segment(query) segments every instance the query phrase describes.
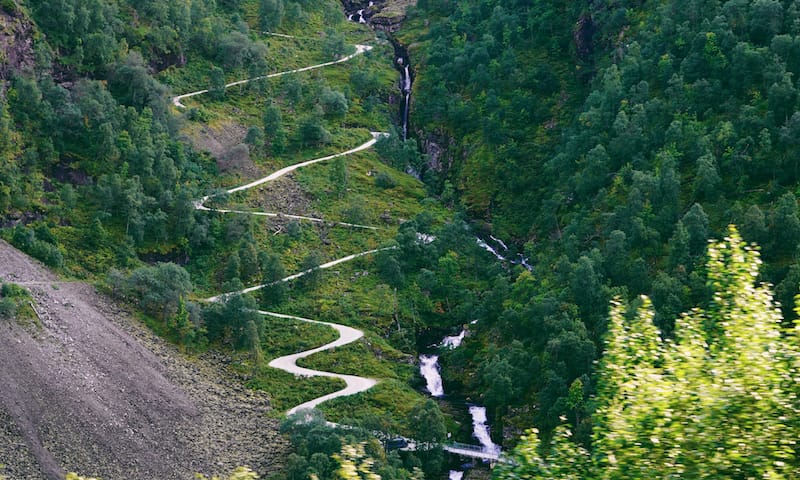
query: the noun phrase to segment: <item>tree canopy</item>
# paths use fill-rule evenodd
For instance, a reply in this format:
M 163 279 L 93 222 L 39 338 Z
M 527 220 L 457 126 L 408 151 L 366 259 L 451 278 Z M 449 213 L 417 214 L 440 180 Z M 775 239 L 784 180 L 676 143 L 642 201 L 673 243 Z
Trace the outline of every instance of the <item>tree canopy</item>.
M 651 478 L 796 478 L 800 472 L 800 462 L 795 449 L 798 436 L 798 373 L 800 354 L 797 327 L 786 330 L 769 286 L 757 282 L 761 261 L 757 250 L 746 245 L 733 227 L 725 239 L 711 244 L 708 250 L 708 283 L 714 294 L 708 305 L 690 310 L 676 319 L 674 339 L 664 339 L 655 325 L 652 305 L 647 297 L 631 312 L 616 300 L 611 312 L 605 354 L 600 364 L 591 453 L 573 444 L 563 426 L 551 446 L 540 448 L 537 432 L 530 432 L 513 454 L 520 464 L 502 469 L 498 478 L 586 478 L 609 479 Z

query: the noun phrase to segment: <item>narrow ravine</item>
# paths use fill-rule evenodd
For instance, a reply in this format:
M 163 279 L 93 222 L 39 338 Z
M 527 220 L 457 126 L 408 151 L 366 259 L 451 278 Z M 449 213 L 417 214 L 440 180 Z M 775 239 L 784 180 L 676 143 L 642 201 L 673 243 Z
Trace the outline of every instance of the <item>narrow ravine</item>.
M 366 2 L 360 1 L 344 0 L 342 3 L 345 10 L 345 15 L 349 21 L 368 25 L 374 29 L 382 31 L 393 45 L 395 52 L 394 65 L 400 75 L 398 85 L 401 97 L 399 116 L 399 123 L 401 127 L 402 139 L 407 141 L 409 131 L 411 99 L 413 76 L 408 50 L 395 38 L 392 27 L 373 21 L 373 16 L 375 12 L 372 8 L 375 4 L 372 0 L 365 6 Z
M 396 60 L 395 59 L 396 66 L 401 76 L 399 85 L 402 97 L 403 97 L 400 114 L 402 126 L 402 136 L 403 140 L 407 140 L 409 127 L 410 105 L 412 86 L 412 76 L 409 57 L 405 49 L 395 42 Z
M 468 405 L 468 411 L 471 417 L 473 426 L 472 435 L 479 442 L 481 451 L 490 454 L 500 456 L 501 452 L 501 447 L 492 441 L 485 407 L 477 405 Z M 439 365 L 439 354 L 421 354 L 419 358 L 420 366 L 420 375 L 426 380 L 426 388 L 432 397 L 441 398 L 445 397 L 445 393 Z M 432 346 L 439 350 L 444 349 L 452 350 L 460 346 L 467 334 L 467 328 L 462 328 L 458 335 L 445 336 L 439 343 Z M 449 480 L 461 480 L 464 474 L 464 470 L 449 470 Z M 476 320 L 470 323 L 476 323 Z

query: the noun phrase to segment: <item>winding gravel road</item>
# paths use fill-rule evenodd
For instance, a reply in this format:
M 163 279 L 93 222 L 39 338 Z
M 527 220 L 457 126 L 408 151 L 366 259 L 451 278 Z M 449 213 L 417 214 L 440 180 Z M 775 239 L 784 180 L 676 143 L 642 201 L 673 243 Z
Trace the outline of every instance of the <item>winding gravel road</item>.
M 258 311 L 264 315 L 330 326 L 339 332 L 339 339 L 316 348 L 274 359 L 268 365 L 298 376 L 315 376 L 339 378 L 345 381 L 346 385 L 344 389 L 319 397 L 296 406 L 287 411 L 287 416 L 301 410 L 313 408 L 325 401 L 366 391 L 378 383 L 375 379 L 310 369 L 298 366 L 296 362 L 300 359 L 324 351 L 349 344 L 363 337 L 363 331 L 348 326 L 266 311 Z M 302 162 L 285 167 L 257 180 L 226 190 L 227 194 L 244 191 L 275 180 L 300 168 L 362 151 L 371 148 L 379 138 L 389 134 L 371 131 L 372 139 L 352 149 L 339 153 Z M 232 213 L 271 217 L 283 217 L 319 223 L 327 222 L 318 218 L 270 212 L 246 211 L 205 207 L 205 203 L 215 195 L 208 195 L 194 202 L 194 209 L 222 213 Z M 356 52 L 352 54 L 335 61 L 235 82 L 228 84 L 226 88 L 256 80 L 306 71 L 348 61 L 358 55 L 370 50 L 372 46 L 356 45 Z M 309 269 L 286 277 L 276 282 L 254 286 L 237 292 L 230 292 L 208 298 L 206 301 L 215 302 L 223 301 L 227 295 L 239 293 L 249 293 L 279 282 L 287 282 L 301 277 L 310 273 L 316 269 Z M 367 255 L 396 248 L 389 247 L 352 254 L 320 265 L 317 269 L 326 269 Z M 176 107 L 185 108 L 181 100 L 190 97 L 207 93 L 208 89 L 173 97 L 172 102 Z M 341 222 L 332 222 L 336 225 L 364 229 L 377 230 L 377 227 Z
M 339 339 L 317 348 L 277 358 L 270 362 L 268 366 L 301 376 L 319 376 L 339 378 L 346 382 L 346 388 L 306 402 L 296 406 L 287 411 L 287 415 L 293 414 L 300 410 L 313 408 L 326 401 L 338 397 L 351 395 L 365 391 L 377 384 L 376 380 L 368 378 L 350 375 L 339 374 L 300 367 L 296 364 L 298 360 L 320 352 L 349 344 L 363 337 L 363 331 L 350 327 L 333 323 L 319 321 L 293 316 L 264 311 L 260 311 L 262 314 L 279 318 L 297 320 L 305 322 L 326 325 L 338 331 L 340 335 Z
M 254 81 L 265 79 L 274 78 L 293 73 L 298 73 L 325 67 L 348 61 L 355 57 L 372 49 L 374 47 L 367 45 L 355 45 L 356 49 L 354 53 L 333 61 L 292 70 L 275 73 L 237 81 L 225 85 L 226 89 L 231 87 L 248 83 Z M 173 97 L 172 102 L 176 107 L 183 108 L 187 108 L 181 101 L 184 99 L 208 93 L 210 89 L 205 89 Z
M 339 157 L 349 155 L 371 148 L 377 141 L 377 139 L 388 134 L 380 132 L 371 132 L 373 138 L 361 145 L 357 147 L 347 151 L 291 165 L 276 171 L 264 177 L 244 185 L 227 190 L 225 193 L 229 194 L 250 189 L 268 182 L 273 181 L 283 176 L 300 168 Z M 328 222 L 319 218 L 272 212 L 244 211 L 238 210 L 209 208 L 203 204 L 215 195 L 207 195 L 194 203 L 196 209 L 206 211 L 212 211 L 220 213 L 226 213 L 247 214 L 257 216 L 290 218 L 318 223 L 332 223 L 336 225 L 362 229 L 377 230 L 377 227 L 343 222 Z

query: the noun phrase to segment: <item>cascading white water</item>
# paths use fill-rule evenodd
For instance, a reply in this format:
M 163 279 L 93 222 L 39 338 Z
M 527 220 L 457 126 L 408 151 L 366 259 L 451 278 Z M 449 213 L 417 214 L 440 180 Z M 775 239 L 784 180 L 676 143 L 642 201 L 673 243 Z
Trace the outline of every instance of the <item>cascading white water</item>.
M 408 134 L 409 109 L 410 103 L 410 93 L 405 93 L 404 98 L 404 103 L 403 126 L 403 138 L 407 140 Z
M 492 441 L 487 423 L 486 407 L 474 406 L 470 406 L 469 411 L 473 420 L 473 436 L 480 442 L 485 452 L 498 453 L 501 451 L 500 447 Z
M 444 395 L 442 380 L 439 372 L 438 359 L 438 355 L 420 355 L 420 373 L 425 378 L 428 390 L 433 397 L 440 397 Z
M 507 245 L 501 240 L 497 238 L 492 235 L 488 236 L 499 245 L 503 250 L 507 251 L 508 249 Z
M 529 271 L 533 271 L 533 267 L 526 261 L 529 259 L 525 258 L 521 253 L 519 254 L 518 255 L 519 261 L 512 261 L 512 263 L 517 263 L 521 265 Z
M 473 426 L 473 435 L 479 442 L 484 452 L 500 454 L 501 447 L 492 441 L 487 423 L 486 407 L 474 406 L 469 406 L 469 412 L 472 418 Z M 420 373 L 425 378 L 428 390 L 433 397 L 443 397 L 444 393 L 438 362 L 439 355 L 420 355 Z M 460 346 L 466 334 L 466 329 L 462 329 L 458 335 L 445 337 L 438 346 L 449 348 L 456 348 Z M 464 472 L 450 469 L 449 480 L 462 480 Z M 475 324 L 478 320 L 473 320 L 470 324 Z
M 466 330 L 462 329 L 458 335 L 454 336 L 446 336 L 442 341 L 440 346 L 451 349 L 454 349 L 460 346 L 466 334 Z
M 449 473 L 449 480 L 462 480 L 464 473 L 463 471 L 450 470 Z
M 480 238 L 476 237 L 476 241 L 480 247 L 492 254 L 500 261 L 506 261 L 512 264 L 521 265 L 529 271 L 533 271 L 533 267 L 528 262 L 526 257 L 521 253 L 517 253 L 517 259 L 510 260 L 499 253 L 496 249 Z M 490 235 L 490 238 L 498 244 L 505 252 L 509 249 L 504 242 Z
M 412 85 L 412 77 L 410 71 L 410 66 L 401 55 L 396 58 L 396 63 L 401 74 L 400 85 L 400 89 L 403 95 L 403 108 L 402 113 L 403 135 L 403 140 L 407 139 L 409 118 L 410 101 Z
M 485 250 L 491 253 L 498 259 L 502 261 L 506 261 L 506 258 L 501 255 L 491 246 L 481 239 L 476 237 L 476 240 L 479 246 Z

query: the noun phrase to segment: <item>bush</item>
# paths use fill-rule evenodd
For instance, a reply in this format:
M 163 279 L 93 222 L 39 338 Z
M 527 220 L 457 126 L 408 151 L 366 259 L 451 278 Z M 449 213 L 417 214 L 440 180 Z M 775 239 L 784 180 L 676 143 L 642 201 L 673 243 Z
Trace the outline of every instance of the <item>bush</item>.
M 115 271 L 109 273 L 108 281 L 116 295 L 126 298 L 131 298 L 136 300 L 139 306 L 144 312 L 157 318 L 163 320 L 176 315 L 181 307 L 183 299 L 191 291 L 192 286 L 188 272 L 178 265 L 171 263 L 159 263 L 155 266 L 146 266 L 138 268 L 126 277 Z
M 354 202 L 354 204 L 348 208 L 343 212 L 344 217 L 346 222 L 359 225 L 363 225 L 369 222 L 369 213 L 364 206 L 363 202 Z
M 341 117 L 345 115 L 349 108 L 349 104 L 346 98 L 342 92 L 332 90 L 326 86 L 321 93 L 320 100 L 321 104 L 326 115 L 334 117 Z
M 330 143 L 331 141 L 331 135 L 329 131 L 325 129 L 320 118 L 314 115 L 310 115 L 301 119 L 300 122 L 298 132 L 299 141 L 302 146 L 311 146 Z
M 0 289 L 0 318 L 13 318 L 19 315 L 26 316 L 31 316 L 35 313 L 29 308 L 24 312 L 27 303 L 31 302 L 31 297 L 28 291 L 24 288 L 18 285 L 11 283 L 4 283 Z
M 17 311 L 17 304 L 13 299 L 9 298 L 2 298 L 0 301 L 0 318 L 11 318 L 15 316 Z
M 201 107 L 191 107 L 186 113 L 186 117 L 188 120 L 203 123 L 209 122 L 210 116 L 207 110 Z
M 397 182 L 393 177 L 386 173 L 381 172 L 376 175 L 374 182 L 377 187 L 383 189 L 388 189 L 393 188 L 397 186 Z
M 19 224 L 15 229 L 12 238 L 12 244 L 26 253 L 41 261 L 47 265 L 56 268 L 61 268 L 63 265 L 63 255 L 57 246 L 53 244 L 38 238 L 35 231 Z M 42 231 L 46 231 L 48 239 L 53 240 L 45 226 Z
M 0 9 L 10 14 L 12 14 L 16 13 L 17 7 L 14 0 L 0 0 Z

